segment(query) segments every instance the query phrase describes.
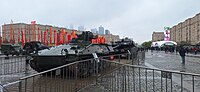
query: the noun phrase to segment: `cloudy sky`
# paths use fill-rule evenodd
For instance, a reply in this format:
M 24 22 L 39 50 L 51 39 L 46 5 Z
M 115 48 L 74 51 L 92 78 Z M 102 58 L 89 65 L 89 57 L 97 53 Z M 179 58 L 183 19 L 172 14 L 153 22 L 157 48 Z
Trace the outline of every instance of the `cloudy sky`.
M 10 23 L 11 19 L 15 23 L 22 22 L 26 23 L 30 23 L 32 20 L 36 20 L 38 24 L 48 24 L 56 26 L 68 27 L 72 23 L 76 29 L 80 25 L 84 25 L 88 30 L 99 27 L 101 24 L 105 28 L 110 30 L 112 34 L 120 35 L 120 37 L 129 37 L 133 38 L 136 42 L 140 43 L 151 40 L 151 36 L 153 31 L 164 31 L 164 27 L 167 26 L 171 27 L 176 24 L 183 21 L 188 18 L 193 16 L 198 13 L 200 13 L 200 0 L 0 0 L 0 25 L 3 25 L 5 23 Z

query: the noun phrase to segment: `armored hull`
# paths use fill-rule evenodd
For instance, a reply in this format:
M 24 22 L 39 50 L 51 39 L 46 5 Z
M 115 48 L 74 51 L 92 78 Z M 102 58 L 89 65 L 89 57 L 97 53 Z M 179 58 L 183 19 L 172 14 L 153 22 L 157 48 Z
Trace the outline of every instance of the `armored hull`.
M 32 68 L 38 72 L 40 72 L 57 67 L 63 65 L 74 62 L 80 60 L 88 59 L 93 58 L 92 53 L 97 53 L 98 56 L 102 56 L 111 55 L 115 52 L 114 51 L 111 45 L 103 44 L 90 44 L 86 46 L 80 47 L 76 44 L 69 44 L 67 45 L 62 45 L 48 49 L 42 50 L 37 53 L 39 54 L 35 54 L 31 56 L 33 58 L 30 60 L 30 64 Z

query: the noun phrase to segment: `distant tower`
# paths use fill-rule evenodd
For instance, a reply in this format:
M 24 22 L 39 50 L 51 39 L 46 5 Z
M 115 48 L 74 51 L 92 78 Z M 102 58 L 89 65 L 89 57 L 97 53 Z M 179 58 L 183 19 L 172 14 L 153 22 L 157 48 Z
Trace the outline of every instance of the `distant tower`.
M 70 24 L 69 29 L 73 30 L 74 28 L 73 24 Z
M 92 31 L 90 32 L 98 34 L 97 31 L 97 29 L 95 28 L 90 30 Z
M 102 24 L 99 28 L 99 34 L 104 34 L 104 27 L 103 29 Z
M 2 33 L 1 28 L 0 26 L 0 37 L 2 37 Z
M 110 31 L 106 29 L 105 32 L 106 35 L 110 34 Z
M 78 28 L 79 31 L 84 31 L 85 30 L 84 25 L 80 25 Z

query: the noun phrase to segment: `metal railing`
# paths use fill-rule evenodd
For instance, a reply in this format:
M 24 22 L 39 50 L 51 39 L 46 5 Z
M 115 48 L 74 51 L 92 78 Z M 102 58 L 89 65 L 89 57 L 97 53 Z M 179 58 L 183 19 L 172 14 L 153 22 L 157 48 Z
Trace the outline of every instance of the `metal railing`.
M 25 56 L 18 56 L 6 57 L 2 56 L 1 58 L 0 56 L 0 75 L 6 75 L 15 73 L 24 72 L 25 70 L 26 63 L 25 60 Z
M 111 72 L 105 75 L 101 76 L 99 76 L 98 81 L 97 83 L 103 88 L 107 90 L 109 92 L 199 92 L 200 90 L 200 85 L 199 87 L 200 79 L 200 74 L 188 73 L 176 71 L 174 71 L 159 69 L 150 68 L 142 66 L 133 65 L 127 64 L 123 64 L 118 62 L 114 62 L 105 59 L 100 62 L 108 62 L 112 64 L 114 65 L 112 66 L 119 66 Z
M 138 59 L 131 57 L 132 60 L 127 60 L 127 57 L 123 58 L 124 55 L 115 55 L 116 59 L 113 61 L 108 59 L 108 57 L 102 57 L 98 58 L 79 61 L 62 66 L 46 71 L 32 75 L 20 78 L 19 82 L 13 83 L 8 86 L 4 86 L 4 89 L 15 92 L 77 92 L 75 91 L 84 92 L 94 92 L 98 91 L 103 92 L 199 92 L 200 88 L 199 83 L 200 85 L 200 74 L 189 73 L 152 68 L 144 67 L 146 66 L 130 65 L 135 63 L 140 65 L 141 61 L 144 56 L 143 54 L 139 55 L 140 51 L 137 55 Z
M 79 61 L 72 63 L 59 67 L 46 71 L 32 75 L 26 77 L 20 78 L 19 89 L 15 89 L 16 91 L 23 92 L 30 92 L 28 91 L 35 92 L 74 92 L 79 90 L 82 88 L 86 87 L 95 82 L 96 78 L 93 76 L 96 71 L 95 70 L 96 67 L 93 59 L 89 59 L 87 60 Z M 90 70 L 92 71 L 89 71 Z
M 25 76 L 27 72 L 31 70 L 31 69 L 28 63 L 28 61 L 26 61 L 26 56 L 8 56 L 10 57 L 4 56 L 2 55 L 0 58 L 0 84 L 4 84 L 10 82 L 12 82 L 17 80 L 21 77 Z
M 6 90 L 3 85 L 0 84 L 0 92 L 6 92 Z
M 8 85 L 7 85 L 3 87 L 10 91 L 21 92 L 69 92 L 80 91 L 85 89 L 92 85 L 97 85 L 97 81 L 99 77 L 100 76 L 111 72 L 116 66 L 108 62 L 103 62 L 100 60 L 99 62 L 99 58 L 95 58 L 93 59 L 83 60 L 72 63 L 62 66 L 49 70 L 43 72 L 20 78 L 19 82 L 11 83 Z M 125 55 L 123 54 L 115 55 L 114 57 L 119 61 L 117 62 L 126 63 L 131 63 L 130 57 L 130 53 Z M 99 57 L 102 59 L 110 59 L 110 56 L 106 57 Z M 124 58 L 126 59 L 121 59 Z M 128 62 L 127 60 L 128 58 Z

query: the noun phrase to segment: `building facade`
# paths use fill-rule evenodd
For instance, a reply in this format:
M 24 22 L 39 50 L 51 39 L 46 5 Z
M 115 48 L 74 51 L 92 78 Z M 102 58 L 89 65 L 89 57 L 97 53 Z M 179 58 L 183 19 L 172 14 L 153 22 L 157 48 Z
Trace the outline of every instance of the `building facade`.
M 85 29 L 84 25 L 80 25 L 79 27 L 78 25 L 78 31 L 84 31 Z
M 106 35 L 110 34 L 110 31 L 106 29 L 105 32 Z
M 101 35 L 105 34 L 104 33 L 104 27 L 100 26 L 99 28 L 99 32 L 97 32 Z
M 74 33 L 79 34 L 83 33 L 81 32 L 83 31 L 72 30 L 60 27 L 57 27 L 49 25 L 34 24 L 18 23 L 15 23 L 11 24 L 6 24 L 2 25 L 2 43 L 20 44 L 22 45 L 26 42 L 35 41 L 39 41 L 45 44 L 50 46 L 54 46 L 56 45 L 68 43 L 75 35 Z M 105 36 L 106 43 L 110 43 L 112 41 L 117 41 L 120 39 L 118 35 L 111 35 L 113 34 L 105 35 L 104 34 L 99 36 Z M 93 35 L 99 35 L 97 34 L 93 33 L 95 34 Z
M 179 24 L 174 26 L 170 29 L 171 40 L 177 42 L 179 44 L 185 43 L 188 44 L 194 45 L 199 43 L 200 41 L 200 12 L 198 15 L 197 13 L 194 17 L 186 19 L 184 22 L 177 23 Z
M 96 28 L 92 29 L 91 28 L 91 32 L 97 34 L 98 34 L 98 32 Z
M 104 38 L 106 39 L 106 42 L 104 43 L 111 44 L 111 42 L 121 41 L 120 40 L 120 39 L 119 35 L 115 35 L 110 34 L 106 35 L 101 35 L 105 37 Z
M 152 37 L 152 42 L 159 41 L 163 41 L 164 39 L 164 32 L 153 32 Z
M 2 39 L 3 43 L 21 44 L 24 42 L 37 41 L 39 41 L 45 43 L 49 45 L 54 45 L 58 39 L 64 39 L 66 38 L 61 38 L 61 33 L 66 35 L 69 34 L 71 35 L 72 30 L 69 30 L 65 28 L 59 27 L 54 27 L 50 25 L 33 24 L 17 23 L 13 23 L 15 24 L 6 24 L 2 25 Z M 66 37 L 67 38 L 66 36 L 62 36 L 62 37 Z M 55 38 L 56 36 L 56 40 Z

